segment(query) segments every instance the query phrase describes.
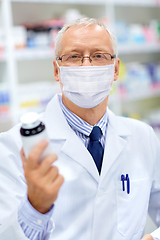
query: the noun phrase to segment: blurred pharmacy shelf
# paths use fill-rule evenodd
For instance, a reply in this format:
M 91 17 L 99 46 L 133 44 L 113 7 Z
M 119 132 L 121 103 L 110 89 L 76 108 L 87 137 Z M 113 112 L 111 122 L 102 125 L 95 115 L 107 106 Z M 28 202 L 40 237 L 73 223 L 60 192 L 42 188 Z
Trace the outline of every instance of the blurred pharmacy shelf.
M 118 45 L 118 52 L 120 57 L 125 64 L 129 61 L 131 63 L 135 61 L 142 61 L 142 55 L 145 63 L 153 62 L 158 65 L 160 61 L 160 36 L 156 30 L 160 21 L 160 0 L 71 0 L 0 0 L 0 33 L 3 32 L 5 36 L 5 51 L 1 50 L 4 48 L 4 38 L 0 36 L 0 70 L 2 74 L 0 74 L 0 88 L 2 83 L 6 83 L 9 96 L 9 101 L 6 106 L 2 100 L 0 104 L 0 125 L 9 122 L 8 128 L 19 121 L 19 116 L 24 112 L 33 109 L 39 112 L 44 110 L 46 105 L 49 100 L 58 90 L 54 84 L 53 67 L 52 62 L 54 58 L 54 43 L 57 32 L 62 27 L 62 23 L 83 16 L 93 17 L 101 20 L 109 27 L 113 29 L 117 37 Z M 138 107 L 140 106 L 139 102 L 155 101 L 154 99 L 160 100 L 160 91 L 158 86 L 154 88 L 150 87 L 145 89 L 141 86 L 142 91 L 131 91 L 126 81 L 126 92 L 119 92 L 120 84 L 110 98 L 110 105 L 112 110 L 121 115 L 124 113 L 122 105 L 126 105 L 125 113 L 130 112 L 130 107 L 127 108 L 127 103 L 138 102 Z M 150 111 L 149 104 L 141 107 Z M 6 131 L 7 126 L 3 127 Z M 41 91 L 44 87 L 45 91 Z M 1 126 L 0 131 L 3 130 Z
M 57 83 L 52 82 L 48 81 L 40 81 L 42 82 L 31 83 L 27 83 L 19 84 L 18 88 L 17 97 L 17 103 L 19 109 L 17 113 L 17 117 L 19 120 L 21 115 L 28 111 L 35 111 L 39 113 L 40 113 L 45 110 L 46 105 L 56 93 L 60 92 L 59 84 Z M 1 83 L 0 86 L 0 131 L 5 130 L 7 130 L 7 122 L 9 127 L 11 127 L 12 118 L 10 108 L 11 103 L 10 102 L 10 93 L 8 87 L 5 83 Z
M 154 53 L 160 52 L 160 42 L 155 42 L 157 43 L 151 43 L 135 44 L 126 44 L 122 45 L 122 44 L 120 45 L 119 43 L 118 49 L 118 53 L 121 54 L 133 54 L 134 52 L 134 54 L 138 53 L 136 54 L 143 53 L 152 53 L 156 52 Z
M 54 59 L 54 49 L 49 48 L 45 47 L 47 48 L 27 48 L 21 49 L 14 51 L 14 55 L 16 60 L 20 61 L 27 60 L 40 59 L 44 59 L 49 58 Z
M 160 1 L 158 0 L 130 0 L 132 1 L 124 0 L 113 0 L 113 3 L 117 5 L 126 6 L 126 5 L 131 6 L 142 6 L 149 7 L 160 6 Z M 112 0 L 109 0 L 109 2 L 112 2 Z
M 14 51 L 14 56 L 16 60 L 21 61 L 25 60 L 44 59 L 50 58 L 53 59 L 54 57 L 54 49 L 48 48 L 50 47 L 46 47 L 44 48 L 27 48 L 19 49 Z M 136 54 L 145 53 L 149 53 L 160 52 L 160 44 L 149 44 L 147 43 L 142 45 L 140 44 L 135 44 L 129 45 L 131 44 L 125 45 L 119 45 L 118 48 L 118 53 L 122 55 L 123 54 L 132 54 L 132 53 Z M 0 54 L 0 61 L 4 61 L 5 59 L 5 53 L 3 52 L 1 53 Z
M 48 81 L 42 81 L 40 82 L 34 83 L 30 83 L 20 84 L 18 89 L 18 93 L 19 113 L 19 117 L 18 115 L 19 119 L 21 115 L 27 111 L 35 111 L 39 113 L 40 113 L 45 110 L 46 105 L 57 92 L 60 92 L 60 88 L 58 83 L 56 83 Z
M 25 48 L 14 50 L 14 56 L 16 60 L 21 61 L 25 60 L 44 59 L 48 59 L 46 58 L 54 59 L 54 50 L 53 48 L 45 47 L 43 48 Z M 160 52 L 160 43 L 155 43 L 153 44 L 147 43 L 143 44 L 128 44 L 124 45 L 120 44 L 118 46 L 118 54 L 123 55 L 132 54 L 151 53 L 156 53 Z M 0 61 L 4 61 L 6 60 L 6 56 L 4 51 L 1 51 L 0 54 Z
M 6 60 L 6 56 L 4 51 L 0 51 L 0 61 L 2 61 L 2 62 Z
M 29 2 L 42 3 L 46 3 L 61 4 L 65 4 L 63 3 L 72 4 L 80 4 L 84 5 L 85 4 L 98 5 L 103 4 L 104 6 L 105 2 L 104 0 L 79 0 L 73 1 L 75 0 L 12 0 L 12 2 Z
M 138 91 L 133 93 L 117 94 L 111 94 L 110 97 L 110 104 L 115 104 L 120 101 L 121 103 L 128 102 L 133 101 L 131 102 L 138 101 L 139 101 L 147 99 L 155 98 L 160 97 L 160 85 L 158 86 L 153 86 L 148 89 L 144 91 L 143 90 L 142 88 L 141 91 Z M 159 101 L 159 105 L 160 107 L 160 103 Z
M 54 57 L 54 50 L 49 48 L 42 48 L 38 49 L 38 48 L 33 49 L 26 48 L 26 49 L 15 50 L 15 58 L 18 60 L 34 59 L 51 58 L 53 59 Z M 135 53 L 133 54 L 140 53 L 149 53 L 160 52 L 160 43 L 151 44 L 147 43 L 143 44 L 135 44 L 119 45 L 118 48 L 118 53 L 121 54 L 130 54 Z
M 94 0 L 80 0 L 82 1 L 78 0 L 74 1 L 75 0 L 12 0 L 12 2 L 37 2 L 42 3 L 40 2 L 47 3 L 52 3 L 65 4 L 63 3 L 72 4 L 92 4 L 90 5 L 98 4 L 96 5 L 102 4 L 106 4 L 106 1 L 108 4 L 112 4 L 126 6 L 126 5 L 133 6 L 145 6 L 149 7 L 158 6 L 160 5 L 160 1 L 158 0 L 140 0 L 142 1 L 136 0 L 129 0 L 131 1 L 125 0 L 98 0 L 100 1 Z

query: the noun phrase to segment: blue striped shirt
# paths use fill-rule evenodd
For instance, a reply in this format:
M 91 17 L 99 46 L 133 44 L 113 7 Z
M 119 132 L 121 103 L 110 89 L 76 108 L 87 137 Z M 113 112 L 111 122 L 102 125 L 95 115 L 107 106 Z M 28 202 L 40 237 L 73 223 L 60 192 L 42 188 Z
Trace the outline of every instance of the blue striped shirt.
M 23 230 L 26 237 L 31 240 L 41 240 L 45 238 L 45 240 L 49 239 L 50 234 L 54 227 L 51 218 L 53 211 L 53 206 L 51 209 L 48 213 L 44 214 L 42 214 L 35 210 L 32 206 L 28 200 L 26 195 L 23 200 L 20 206 L 19 205 L 18 216 L 18 221 Z M 59 100 L 62 111 L 70 127 L 74 130 L 76 134 L 83 142 L 86 147 L 88 146 L 89 140 L 89 136 L 92 130 L 93 126 L 92 126 L 73 113 L 63 104 L 61 95 L 59 95 Z M 106 136 L 107 116 L 107 111 L 100 121 L 95 124 L 100 127 L 102 131 L 102 136 L 101 134 L 100 142 L 104 148 Z
M 85 146 L 87 147 L 89 142 L 89 136 L 93 128 L 94 127 L 76 115 L 72 112 L 63 104 L 61 95 L 59 95 L 59 99 L 62 111 L 67 121 L 70 126 L 74 131 L 78 137 L 82 140 Z M 100 121 L 95 124 L 95 126 L 99 126 L 100 127 L 102 131 L 102 135 L 101 136 L 100 141 L 103 147 L 104 148 L 106 136 L 106 132 L 107 128 L 106 128 L 108 120 L 107 115 L 107 110 L 104 115 L 100 120 Z
M 50 234 L 54 228 L 54 225 L 51 219 L 51 217 L 53 213 L 53 205 L 50 210 L 50 211 L 45 214 L 41 214 L 41 213 L 35 210 L 28 200 L 27 195 L 25 195 L 19 207 L 18 212 L 18 221 L 23 230 L 24 233 L 27 238 L 33 240 L 49 239 Z

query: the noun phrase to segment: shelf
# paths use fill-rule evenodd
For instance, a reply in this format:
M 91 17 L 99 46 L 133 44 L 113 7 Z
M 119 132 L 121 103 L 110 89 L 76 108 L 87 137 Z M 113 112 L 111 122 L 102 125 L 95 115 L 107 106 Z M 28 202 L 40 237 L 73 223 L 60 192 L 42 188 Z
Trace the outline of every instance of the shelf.
M 110 4 L 118 6 L 134 6 L 151 7 L 160 7 L 160 1 L 158 0 L 129 0 L 131 1 L 125 0 L 106 0 L 108 1 L 102 0 L 76 0 L 78 1 L 72 0 L 10 0 L 13 2 L 29 2 L 46 3 L 63 4 L 75 4 L 79 5 L 83 4 L 88 5 L 88 4 L 93 5 L 98 5 L 105 4 L 103 5 Z
M 16 60 L 21 61 L 26 60 L 43 59 L 54 58 L 54 49 L 49 48 L 45 47 L 47 48 L 30 48 L 15 50 L 15 56 Z
M 115 5 L 126 6 L 137 6 L 141 7 L 139 6 L 146 7 L 158 7 L 156 6 L 160 7 L 160 1 L 158 0 L 129 0 L 131 1 L 125 0 L 115 0 L 113 1 Z M 109 0 L 109 2 L 112 2 L 112 0 Z
M 160 85 L 157 87 L 152 87 L 149 89 L 145 91 L 141 91 L 136 93 L 133 93 L 129 94 L 129 93 L 121 95 L 117 93 L 116 93 L 112 95 L 112 93 L 110 97 L 110 102 L 111 104 L 116 102 L 117 101 L 125 102 L 132 101 L 139 101 L 151 98 L 160 97 Z
M 54 49 L 48 48 L 50 47 L 47 47 L 43 48 L 27 48 L 15 50 L 14 55 L 16 60 L 19 61 L 27 60 L 42 59 L 54 58 Z M 122 54 L 126 55 L 129 54 L 148 53 L 156 53 L 160 52 L 160 43 L 155 43 L 153 44 L 147 43 L 143 44 L 130 44 L 118 45 L 118 54 L 122 55 Z M 3 61 L 5 61 L 5 52 L 0 52 L 0 62 Z
M 39 3 L 46 3 L 61 4 L 69 4 L 84 5 L 105 5 L 106 3 L 106 1 L 102 0 L 86 0 L 88 1 L 84 0 L 77 0 L 75 3 L 75 0 L 10 0 L 13 2 L 19 2 L 32 3 L 30 2 Z
M 54 58 L 54 49 L 52 49 L 47 47 L 45 48 L 27 48 L 23 49 L 15 50 L 15 56 L 16 60 L 21 61 L 26 60 L 43 59 Z M 135 53 L 133 54 L 144 53 L 160 52 L 160 43 L 158 44 L 147 44 L 149 43 L 141 45 L 141 44 L 137 45 L 133 44 L 134 45 L 129 44 L 123 45 L 118 45 L 118 53 L 121 54 L 128 54 Z M 5 55 L 2 58 L 4 60 Z M 0 58 L 1 59 L 1 56 Z
M 118 47 L 118 53 L 121 54 L 129 54 L 134 53 L 132 54 L 145 53 L 153 53 L 160 52 L 160 42 L 158 43 L 150 43 L 134 44 L 126 43 L 122 45 L 119 44 Z

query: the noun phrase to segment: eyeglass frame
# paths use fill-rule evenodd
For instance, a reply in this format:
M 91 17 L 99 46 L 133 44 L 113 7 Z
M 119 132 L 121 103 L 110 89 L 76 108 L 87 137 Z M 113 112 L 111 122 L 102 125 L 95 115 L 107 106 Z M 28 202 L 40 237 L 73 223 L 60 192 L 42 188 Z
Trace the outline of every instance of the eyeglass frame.
M 84 58 L 89 58 L 90 63 L 92 63 L 91 56 L 96 54 L 91 54 L 90 56 L 84 56 L 77 54 L 66 54 L 62 55 L 61 57 L 58 57 L 57 55 L 56 60 L 60 60 L 62 63 L 62 57 L 68 55 L 77 55 L 82 57 L 82 60 L 81 61 L 83 65 Z M 117 55 L 112 55 L 109 53 L 99 53 L 100 54 L 107 54 L 111 56 L 111 60 L 117 57 L 115 56 Z M 98 52 L 97 54 L 98 56 Z

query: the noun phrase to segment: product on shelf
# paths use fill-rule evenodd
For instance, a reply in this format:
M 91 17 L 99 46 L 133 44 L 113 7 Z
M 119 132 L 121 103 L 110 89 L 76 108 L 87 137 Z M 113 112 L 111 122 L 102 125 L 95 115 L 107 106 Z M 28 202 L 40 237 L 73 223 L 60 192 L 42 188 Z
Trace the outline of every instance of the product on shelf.
M 1 84 L 0 85 L 0 122 L 10 121 L 9 120 L 11 119 L 10 106 L 10 101 L 9 90 L 8 92 L 7 86 L 5 86 Z
M 80 11 L 78 9 L 70 8 L 68 9 L 67 9 L 64 15 L 65 22 L 68 23 L 74 20 L 84 17 L 84 15 L 82 15 Z
M 41 22 L 25 23 L 21 26 L 17 26 L 13 27 L 13 37 L 15 44 L 16 48 L 24 47 L 35 48 L 50 47 L 54 49 L 55 45 L 55 39 L 59 30 L 63 27 L 64 24 L 73 20 L 79 18 L 83 16 L 79 10 L 70 8 L 66 10 L 66 11 L 63 17 L 50 19 Z M 152 45 L 157 44 L 160 40 L 160 20 L 152 20 L 148 23 L 143 25 L 141 24 L 128 24 L 123 20 L 116 20 L 114 25 L 115 27 L 115 35 L 119 46 L 120 45 L 128 44 L 131 45 L 137 45 L 148 44 Z M 99 18 L 106 26 L 110 27 L 110 23 L 109 19 L 105 18 Z M 0 33 L 0 46 L 1 44 L 1 31 Z
M 36 23 L 27 23 L 23 24 L 26 29 L 27 33 L 27 47 L 49 47 L 54 48 L 55 44 L 55 38 L 58 32 L 62 27 L 64 24 L 65 20 L 61 18 L 59 19 L 52 19 L 46 20 L 42 22 Z
M 151 96 L 157 93 L 160 94 L 160 64 L 159 64 L 152 62 L 143 64 L 136 62 L 129 63 L 125 64 L 122 60 L 120 64 L 120 69 L 119 78 L 117 82 L 113 84 L 114 90 L 112 94 L 113 95 L 114 93 L 119 95 L 119 97 L 123 99 L 128 98 L 141 98 L 139 99 L 144 98 L 148 96 Z
M 27 39 L 27 34 L 26 29 L 22 26 L 14 26 L 12 29 L 12 34 L 13 40 L 12 38 L 14 45 L 14 47 L 17 49 L 25 48 L 26 47 Z
M 43 81 L 45 82 L 38 82 L 22 84 L 19 87 L 19 95 L 18 93 L 19 99 L 18 98 L 19 106 L 19 117 L 26 112 L 31 111 L 35 111 L 40 113 L 40 112 L 44 111 L 47 104 L 55 94 L 55 93 L 60 92 L 59 84 L 47 81 Z
M 4 33 L 1 27 L 0 30 L 0 56 L 3 50 L 4 51 L 5 44 Z
M 125 43 L 132 44 L 141 44 L 148 43 L 152 44 L 153 43 L 158 43 L 156 42 L 160 41 L 160 20 L 152 20 L 148 23 L 150 24 L 141 25 L 143 24 L 128 24 L 123 20 L 117 20 L 115 23 L 115 34 L 117 38 L 117 42 L 120 44 L 127 44 Z

